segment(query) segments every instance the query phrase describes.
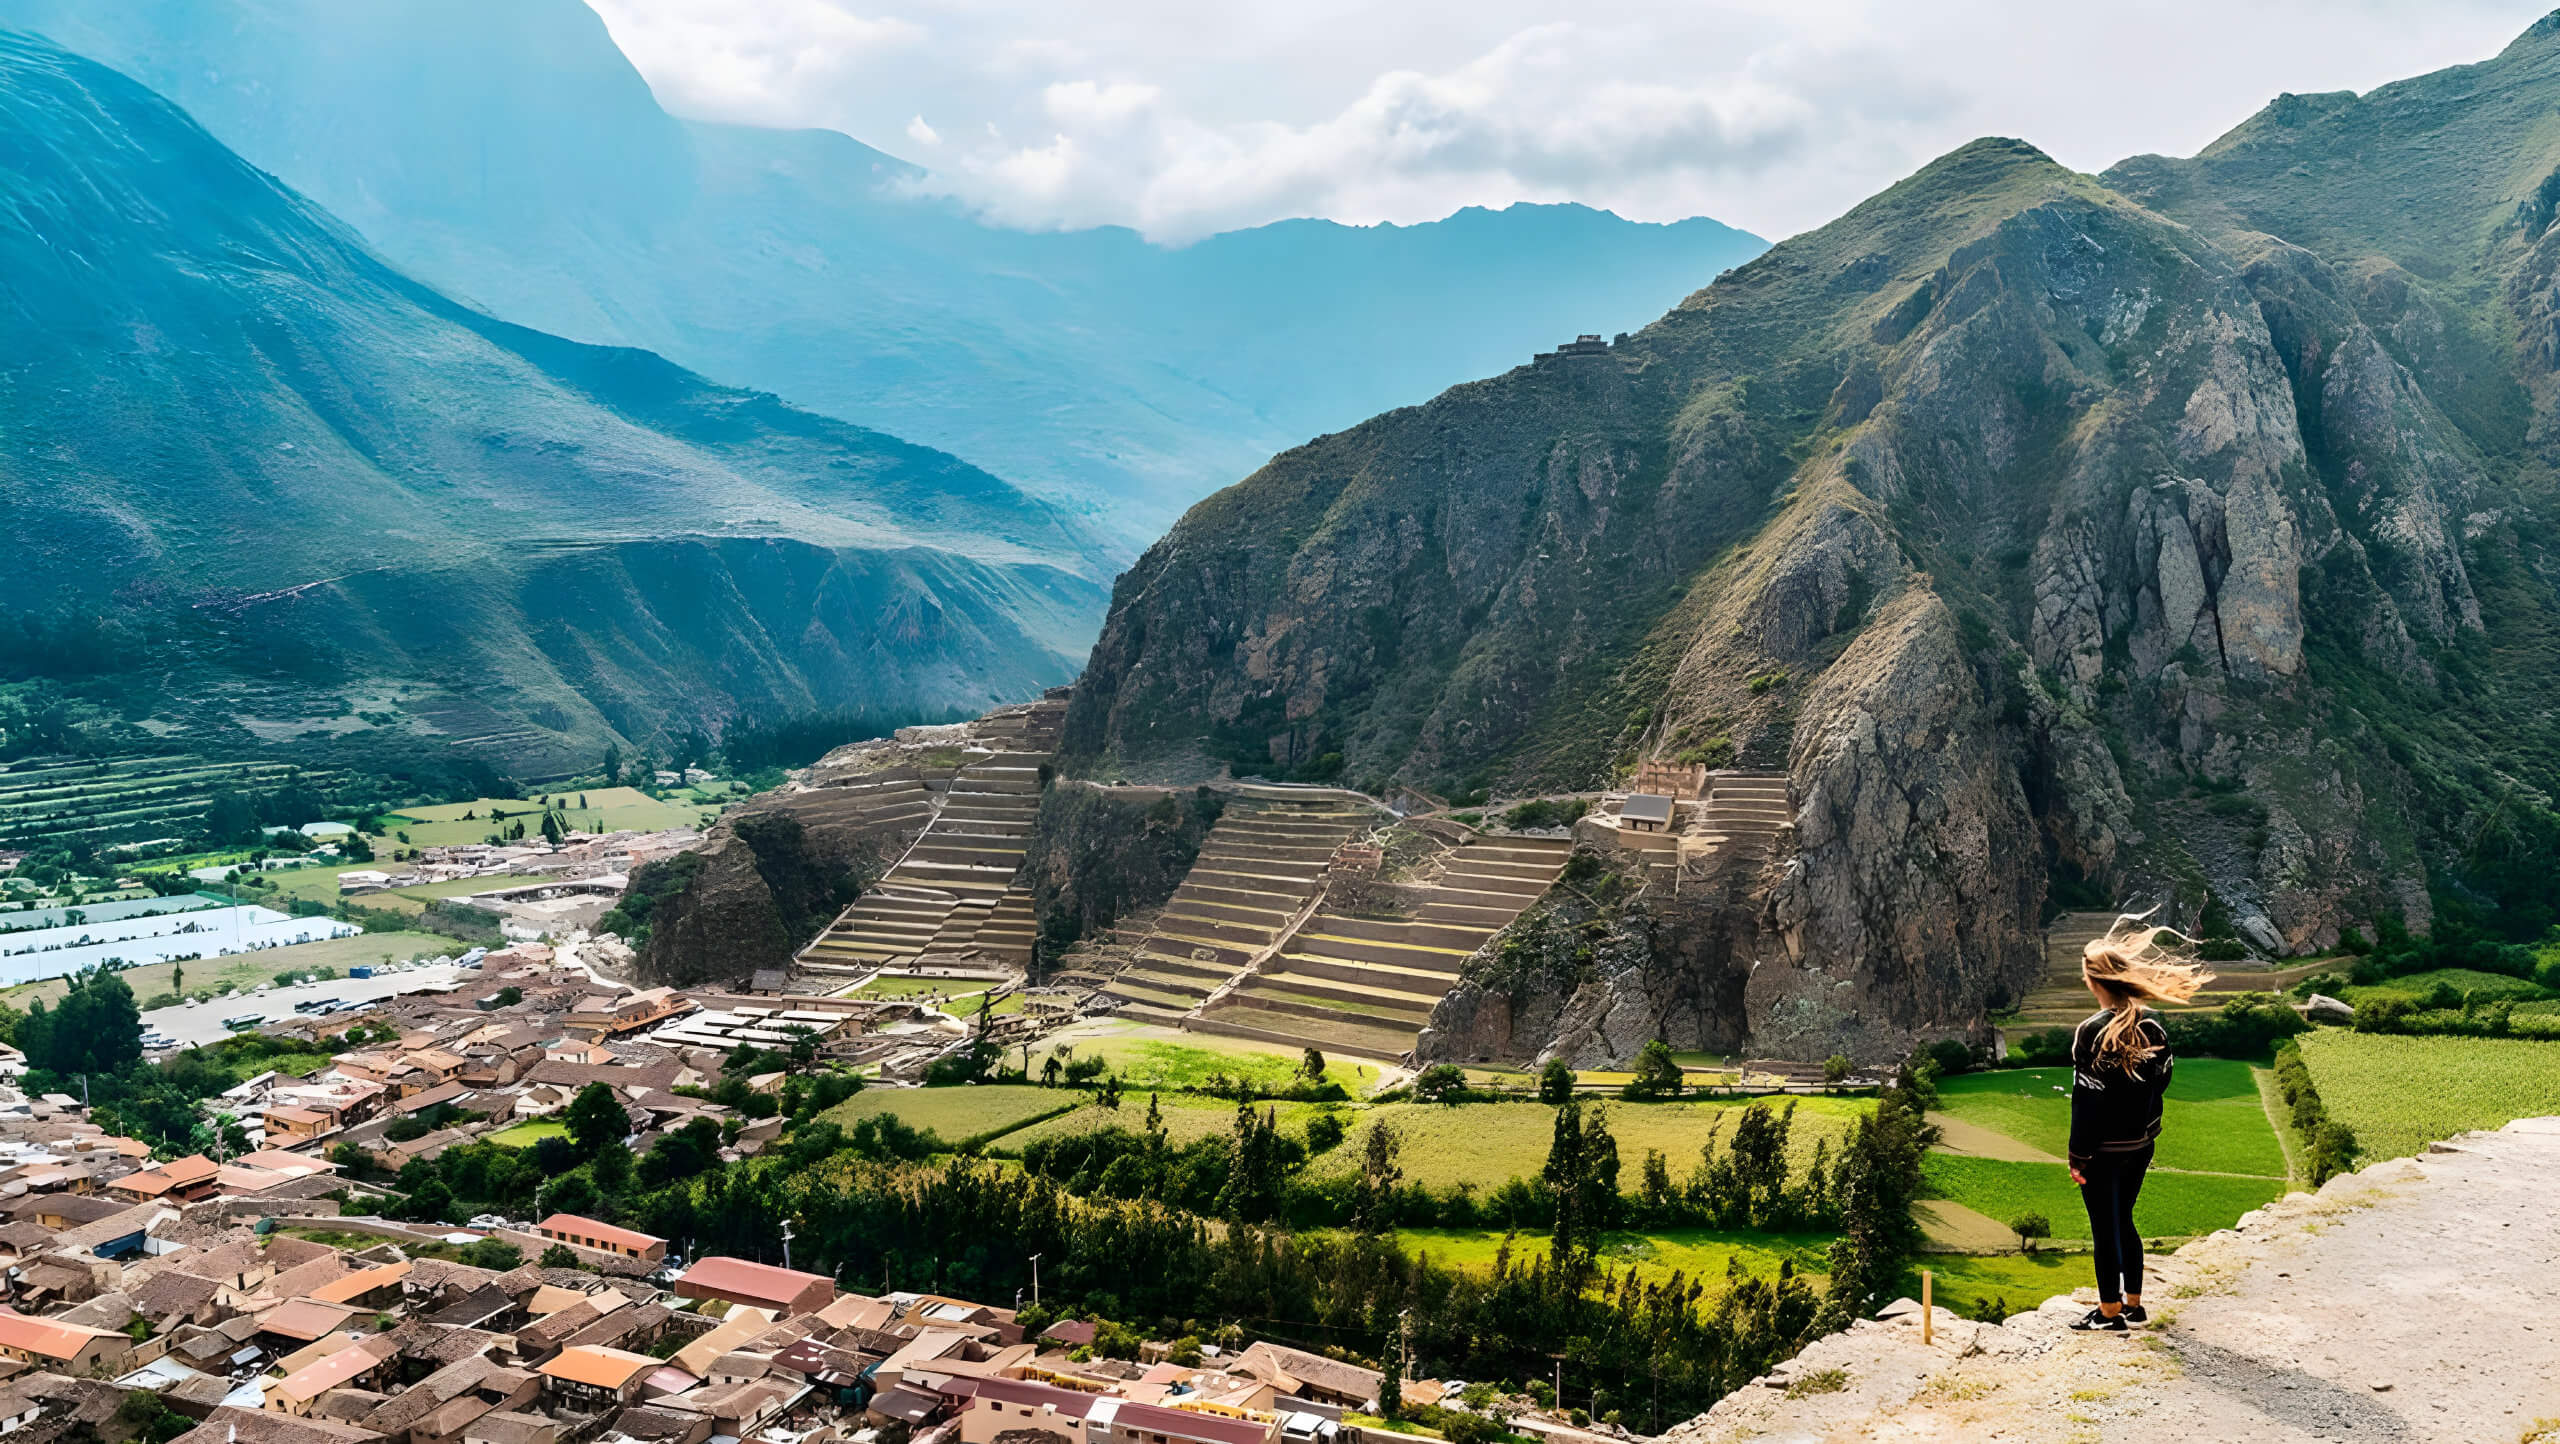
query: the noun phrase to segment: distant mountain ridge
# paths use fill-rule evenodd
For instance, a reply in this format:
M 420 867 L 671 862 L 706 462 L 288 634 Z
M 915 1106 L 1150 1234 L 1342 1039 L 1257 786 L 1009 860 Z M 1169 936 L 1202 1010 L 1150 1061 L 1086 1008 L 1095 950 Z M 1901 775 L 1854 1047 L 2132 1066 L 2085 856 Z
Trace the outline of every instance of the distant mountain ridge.
M 1101 607 L 1106 545 L 1080 523 L 954 457 L 705 380 L 644 351 L 585 346 L 480 315 L 389 269 L 328 215 L 232 155 L 175 108 L 122 75 L 23 34 L 0 37 L 0 323 L 12 341 L 0 371 L 0 507 L 11 543 L 0 608 L 23 629 L 102 620 L 116 641 L 91 669 L 124 675 L 126 712 L 202 748 L 294 736 L 475 748 L 507 769 L 536 774 L 591 763 L 607 740 L 638 744 L 749 712 L 981 706 L 1070 678 Z
M 1288 221 L 1165 250 L 1121 229 L 1035 234 L 986 225 L 901 183 L 914 168 L 842 135 L 684 122 L 663 112 L 593 13 L 575 0 L 127 0 L 0 0 L 0 24 L 41 32 L 170 96 L 234 149 L 340 215 L 403 269 L 500 317 L 585 341 L 648 347 L 718 380 L 775 391 L 790 402 L 949 450 L 1089 516 L 1133 552 L 1187 504 L 1303 439 L 1510 364 L 1576 333 L 1624 330 L 1765 245 L 1706 219 L 1647 226 L 1577 206 L 1520 206 L 1399 228 Z

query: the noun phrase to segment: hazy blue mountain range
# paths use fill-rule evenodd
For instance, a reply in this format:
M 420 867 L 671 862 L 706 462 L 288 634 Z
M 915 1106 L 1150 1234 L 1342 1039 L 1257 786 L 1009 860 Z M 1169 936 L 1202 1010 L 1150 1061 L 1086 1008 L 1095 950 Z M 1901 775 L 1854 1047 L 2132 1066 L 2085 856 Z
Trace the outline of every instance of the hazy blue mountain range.
M 0 0 L 0 24 L 42 32 L 163 92 L 235 150 L 332 210 L 401 268 L 500 317 L 585 341 L 646 347 L 718 379 L 948 450 L 1091 516 L 1132 553 L 1191 501 L 1252 470 L 1276 450 L 1510 365 L 1575 333 L 1629 329 L 1765 246 L 1707 219 L 1646 226 L 1574 205 L 1467 211 L 1432 225 L 1365 228 L 1296 220 L 1166 250 L 1122 229 L 1034 234 L 992 227 L 906 188 L 912 167 L 839 134 L 689 123 L 666 115 L 593 13 L 574 0 L 123 0 Z
M 176 108 L 124 76 L 21 33 L 0 37 L 0 492 L 10 565 L 0 575 L 0 640 L 26 653 L 65 627 L 85 627 L 80 669 L 121 675 L 124 716 L 196 746 L 308 736 L 471 742 L 520 772 L 591 761 L 609 737 L 638 742 L 750 711 L 773 715 L 852 705 L 973 707 L 1071 677 L 1103 605 L 1107 548 L 1081 523 L 957 458 L 706 380 L 647 352 L 578 344 L 481 315 L 394 271 L 321 210 L 231 153 Z

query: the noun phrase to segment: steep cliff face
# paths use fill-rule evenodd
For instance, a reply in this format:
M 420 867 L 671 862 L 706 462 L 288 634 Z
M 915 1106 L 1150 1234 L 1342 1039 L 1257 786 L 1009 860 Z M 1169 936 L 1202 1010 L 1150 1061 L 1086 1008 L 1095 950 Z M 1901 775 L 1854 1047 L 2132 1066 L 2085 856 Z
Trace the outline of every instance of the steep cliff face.
M 1023 873 L 1049 938 L 1061 944 L 1101 931 L 1123 915 L 1163 904 L 1178 889 L 1225 806 L 1225 797 L 1206 788 L 1105 787 L 1076 781 L 1055 784 L 1043 794 L 1026 850 Z
M 1644 757 L 1727 758 L 1791 774 L 1795 849 L 1744 897 L 1749 1045 L 1810 1056 L 1964 1029 L 2026 990 L 2051 879 L 2194 919 L 2210 898 L 2262 949 L 2301 952 L 2388 917 L 2422 929 L 2445 898 L 2496 927 L 2549 915 L 2521 861 L 2554 827 L 2555 577 L 2547 524 L 2560 311 L 2560 142 L 2534 119 L 2560 100 L 2560 24 L 2545 23 L 2492 63 L 2356 97 L 2289 98 L 2194 161 L 2129 161 L 2100 183 L 2013 141 L 1980 141 L 1725 277 L 1603 355 L 1553 357 L 1302 447 L 1196 508 L 1124 578 L 1068 720 L 1069 764 L 1165 779 L 1236 770 L 1473 792 L 1620 783 Z M 1461 998 L 1444 1009 L 1445 1032 L 1490 1041 L 1519 1031 Z

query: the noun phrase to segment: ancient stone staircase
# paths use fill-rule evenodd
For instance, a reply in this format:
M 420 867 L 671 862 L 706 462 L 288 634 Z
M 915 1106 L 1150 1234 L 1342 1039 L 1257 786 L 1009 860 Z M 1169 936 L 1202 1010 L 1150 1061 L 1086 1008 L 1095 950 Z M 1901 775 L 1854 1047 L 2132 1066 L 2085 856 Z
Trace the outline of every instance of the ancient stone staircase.
M 1706 804 L 1695 832 L 1710 843 L 1714 855 L 1731 858 L 1739 865 L 1755 868 L 1771 856 L 1792 819 L 1788 776 L 1779 772 L 1723 772 L 1712 774 Z
M 1377 814 L 1363 796 L 1331 789 L 1241 788 L 1206 838 L 1187 875 L 1138 944 L 1133 957 L 1103 988 L 1123 1015 L 1174 1025 L 1284 935 L 1322 887 L 1326 867 L 1338 845 L 1368 830 Z
M 1402 1061 L 1439 1001 L 1456 984 L 1466 960 L 1550 888 L 1571 854 L 1570 841 L 1495 836 L 1472 839 L 1448 856 L 1438 877 L 1418 890 L 1421 900 L 1410 920 L 1364 918 L 1328 911 L 1315 913 L 1265 964 L 1187 1019 L 1186 1028 L 1387 1061 Z
M 973 752 L 942 793 L 931 820 L 902 859 L 798 956 L 798 965 L 814 971 L 857 972 L 931 956 L 969 955 L 1023 966 L 1030 962 L 1034 931 L 1030 898 L 1019 877 L 1041 791 L 1039 772 L 1055 742 L 1065 709 L 1064 700 L 1051 699 L 979 720 L 971 729 Z

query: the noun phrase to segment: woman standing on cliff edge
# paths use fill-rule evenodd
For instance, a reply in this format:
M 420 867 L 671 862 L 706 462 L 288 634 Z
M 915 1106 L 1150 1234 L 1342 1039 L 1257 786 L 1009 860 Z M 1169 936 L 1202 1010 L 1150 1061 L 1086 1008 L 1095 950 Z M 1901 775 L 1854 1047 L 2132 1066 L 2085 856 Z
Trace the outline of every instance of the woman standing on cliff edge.
M 2170 949 L 2188 940 L 2129 915 L 2084 948 L 2083 978 L 2101 1009 L 2074 1029 L 2069 1165 L 2091 1222 L 2099 1304 L 2070 1328 L 2121 1333 L 2148 1318 L 2141 1303 L 2142 1243 L 2132 1215 L 2162 1125 L 2165 1095 L 2175 1065 L 2165 1027 L 2148 1005 L 2186 1003 L 2213 975 L 2179 959 Z

